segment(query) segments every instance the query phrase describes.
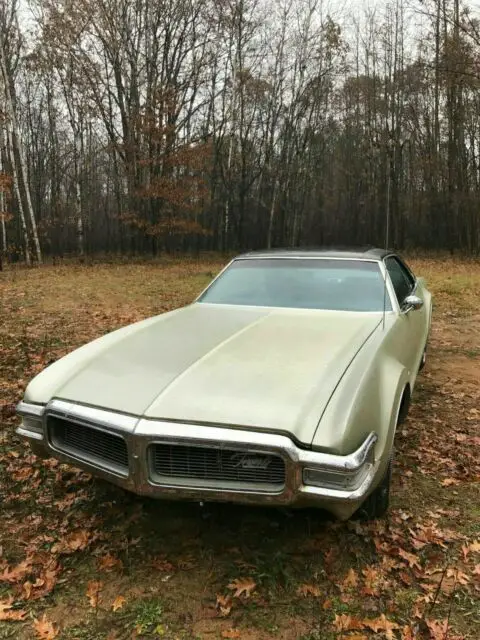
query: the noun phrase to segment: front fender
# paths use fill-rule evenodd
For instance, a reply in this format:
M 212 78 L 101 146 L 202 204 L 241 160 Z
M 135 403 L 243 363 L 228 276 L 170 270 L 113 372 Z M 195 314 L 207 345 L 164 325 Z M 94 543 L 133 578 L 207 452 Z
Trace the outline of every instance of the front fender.
M 379 437 L 374 451 L 376 459 L 381 459 L 379 470 L 379 478 L 386 467 L 393 443 L 399 412 L 404 391 L 409 382 L 408 373 L 404 366 L 389 353 L 381 326 L 366 343 L 346 372 L 337 387 L 318 424 L 312 443 L 313 449 L 322 449 L 322 442 L 333 442 L 335 452 L 345 455 L 357 449 L 370 432 L 374 431 Z M 388 331 L 388 319 L 384 331 Z

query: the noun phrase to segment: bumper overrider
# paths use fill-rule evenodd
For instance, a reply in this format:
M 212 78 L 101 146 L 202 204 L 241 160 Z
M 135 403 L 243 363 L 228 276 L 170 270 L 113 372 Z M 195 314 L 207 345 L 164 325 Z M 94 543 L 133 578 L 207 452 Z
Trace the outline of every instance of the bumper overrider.
M 198 501 L 220 501 L 262 505 L 301 507 L 323 507 L 341 519 L 346 519 L 354 513 L 368 494 L 377 475 L 379 463 L 375 458 L 376 433 L 370 433 L 358 449 L 349 455 L 341 456 L 299 448 L 288 436 L 240 429 L 162 421 L 131 416 L 55 399 L 45 406 L 20 402 L 16 412 L 23 418 L 17 434 L 26 438 L 37 455 L 57 458 L 138 494 L 160 498 L 183 499 Z

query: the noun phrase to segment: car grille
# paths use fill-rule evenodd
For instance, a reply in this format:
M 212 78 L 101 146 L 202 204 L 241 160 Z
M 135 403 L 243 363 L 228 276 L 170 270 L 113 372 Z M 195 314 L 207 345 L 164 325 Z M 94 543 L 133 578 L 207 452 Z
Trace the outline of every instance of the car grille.
M 50 416 L 47 423 L 50 439 L 54 447 L 58 450 L 95 466 L 126 476 L 128 475 L 128 453 L 126 443 L 123 437 L 88 426 L 56 417 Z
M 164 443 L 151 445 L 149 454 L 152 479 L 156 484 L 172 486 L 181 486 L 223 489 L 243 489 L 268 492 L 277 492 L 282 490 L 285 484 L 285 465 L 283 459 L 277 455 L 268 453 L 241 451 L 230 449 Z

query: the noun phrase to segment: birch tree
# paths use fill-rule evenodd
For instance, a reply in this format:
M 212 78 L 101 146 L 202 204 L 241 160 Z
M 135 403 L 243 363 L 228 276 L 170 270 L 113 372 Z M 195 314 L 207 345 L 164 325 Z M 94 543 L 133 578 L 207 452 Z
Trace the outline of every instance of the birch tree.
M 23 210 L 22 197 L 24 197 L 31 228 L 32 236 L 37 262 L 42 264 L 42 256 L 30 191 L 30 186 L 24 149 L 17 117 L 17 104 L 15 86 L 15 66 L 19 56 L 19 41 L 18 8 L 16 0 L 5 0 L 0 6 L 0 64 L 3 83 L 6 111 L 9 122 L 9 134 L 12 164 L 14 165 L 14 177 L 19 209 Z M 27 248 L 25 255 L 29 255 Z M 26 226 L 24 235 L 27 235 Z

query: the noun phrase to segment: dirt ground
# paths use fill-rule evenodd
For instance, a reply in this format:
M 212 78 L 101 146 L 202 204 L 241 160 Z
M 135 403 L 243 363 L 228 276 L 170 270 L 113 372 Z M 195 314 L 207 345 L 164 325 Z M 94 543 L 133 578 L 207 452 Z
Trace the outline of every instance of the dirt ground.
M 175 308 L 193 299 L 222 265 L 217 258 L 159 261 L 154 263 L 61 265 L 30 269 L 8 269 L 0 274 L 0 638 L 80 640 L 149 639 L 215 639 L 220 638 L 309 640 L 385 638 L 389 639 L 478 640 L 480 629 L 480 262 L 439 258 L 410 260 L 415 273 L 425 276 L 434 297 L 434 319 L 427 366 L 418 379 L 409 418 L 398 435 L 391 510 L 387 519 L 367 524 L 356 521 L 340 523 L 317 511 L 284 511 L 227 506 L 161 502 L 139 498 L 57 462 L 37 460 L 14 433 L 17 420 L 13 411 L 28 381 L 48 363 L 89 340 L 135 320 Z

